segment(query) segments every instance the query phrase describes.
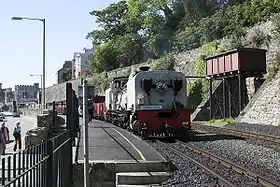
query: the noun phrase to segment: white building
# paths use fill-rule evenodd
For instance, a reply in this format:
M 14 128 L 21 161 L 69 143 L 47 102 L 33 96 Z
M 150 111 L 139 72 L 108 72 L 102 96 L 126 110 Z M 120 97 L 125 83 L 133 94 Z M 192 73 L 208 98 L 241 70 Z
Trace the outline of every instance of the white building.
M 94 47 L 90 49 L 88 49 L 84 48 L 84 53 L 75 52 L 74 55 L 73 59 L 72 72 L 72 79 L 77 79 L 81 77 L 81 74 L 84 69 L 89 65 L 89 55 L 93 54 L 95 52 L 95 48 Z

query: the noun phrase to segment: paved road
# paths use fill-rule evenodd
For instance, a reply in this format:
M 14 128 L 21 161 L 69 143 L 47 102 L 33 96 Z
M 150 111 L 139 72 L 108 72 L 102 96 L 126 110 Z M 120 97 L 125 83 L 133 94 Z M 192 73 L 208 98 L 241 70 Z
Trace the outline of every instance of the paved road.
M 36 128 L 37 124 L 37 121 L 36 116 L 22 116 L 18 118 L 8 117 L 6 117 L 6 125 L 9 129 L 10 133 L 10 140 L 12 140 L 12 142 L 8 144 L 7 145 L 6 153 L 10 153 L 13 152 L 14 139 L 13 134 L 13 130 L 15 126 L 15 124 L 18 120 L 21 124 L 22 132 L 23 147 L 21 148 L 24 149 L 24 138 L 27 131 L 32 129 Z M 0 123 L 1 125 L 2 123 L 2 122 Z

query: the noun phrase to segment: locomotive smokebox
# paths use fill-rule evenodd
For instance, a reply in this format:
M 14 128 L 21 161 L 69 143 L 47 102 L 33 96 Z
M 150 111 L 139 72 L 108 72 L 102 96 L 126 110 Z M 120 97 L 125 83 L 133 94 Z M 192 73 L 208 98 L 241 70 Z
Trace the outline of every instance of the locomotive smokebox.
M 143 71 L 149 71 L 150 67 L 148 66 L 142 66 L 138 68 L 140 69 L 138 70 Z

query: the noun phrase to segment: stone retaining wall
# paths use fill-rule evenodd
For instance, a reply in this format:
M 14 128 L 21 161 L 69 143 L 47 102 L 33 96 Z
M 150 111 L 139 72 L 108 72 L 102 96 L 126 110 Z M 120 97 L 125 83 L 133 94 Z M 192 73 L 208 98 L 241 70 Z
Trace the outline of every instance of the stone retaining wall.
M 41 115 L 37 115 L 37 128 L 27 131 L 25 138 L 25 147 L 28 148 L 36 145 L 42 142 L 43 141 L 48 139 L 48 135 L 51 127 L 53 124 L 52 115 L 51 111 L 50 113 Z
M 81 79 L 76 79 L 78 80 L 74 80 L 68 81 L 64 83 L 59 84 L 46 88 L 46 103 L 52 103 L 54 101 L 56 102 L 61 101 L 65 101 L 66 99 L 66 83 L 72 83 L 72 87 L 76 94 L 78 93 L 78 86 L 80 85 L 81 81 Z
M 115 170 L 116 164 L 114 163 L 90 163 L 89 166 L 89 186 L 92 187 L 106 186 L 107 187 L 114 187 L 115 185 L 116 178 L 116 174 Z M 84 185 L 84 177 L 83 164 L 74 164 L 73 167 L 73 172 L 74 180 L 73 178 L 74 183 L 74 187 L 83 187 Z
M 121 172 L 171 172 L 176 170 L 177 168 L 170 162 L 161 161 L 157 162 L 149 161 L 136 161 L 138 162 L 132 161 L 95 161 L 89 163 L 89 187 L 116 187 L 116 174 Z M 84 174 L 83 167 L 84 167 L 83 163 L 77 163 L 73 165 L 74 187 L 84 187 Z
M 240 116 L 237 120 L 238 122 L 255 123 L 257 124 L 272 125 L 280 126 L 280 72 L 277 77 L 271 81 L 269 81 L 265 82 L 259 90 L 257 94 L 253 97 L 252 101 L 244 110 L 244 115 L 240 115 Z

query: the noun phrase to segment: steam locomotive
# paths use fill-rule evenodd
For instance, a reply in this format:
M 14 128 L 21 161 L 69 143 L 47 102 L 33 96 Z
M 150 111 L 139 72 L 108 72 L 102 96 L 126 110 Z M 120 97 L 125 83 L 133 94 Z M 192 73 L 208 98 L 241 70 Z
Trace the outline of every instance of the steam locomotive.
M 94 112 L 93 116 L 97 119 L 103 119 L 116 125 L 129 130 L 143 138 L 169 138 L 183 136 L 188 136 L 188 133 L 191 127 L 190 120 L 191 110 L 187 108 L 186 76 L 183 73 L 169 70 L 157 70 L 149 71 L 149 67 L 140 67 L 138 72 L 133 69 L 129 77 L 118 77 L 111 82 L 109 87 L 105 92 L 105 99 L 95 102 L 94 107 Z

